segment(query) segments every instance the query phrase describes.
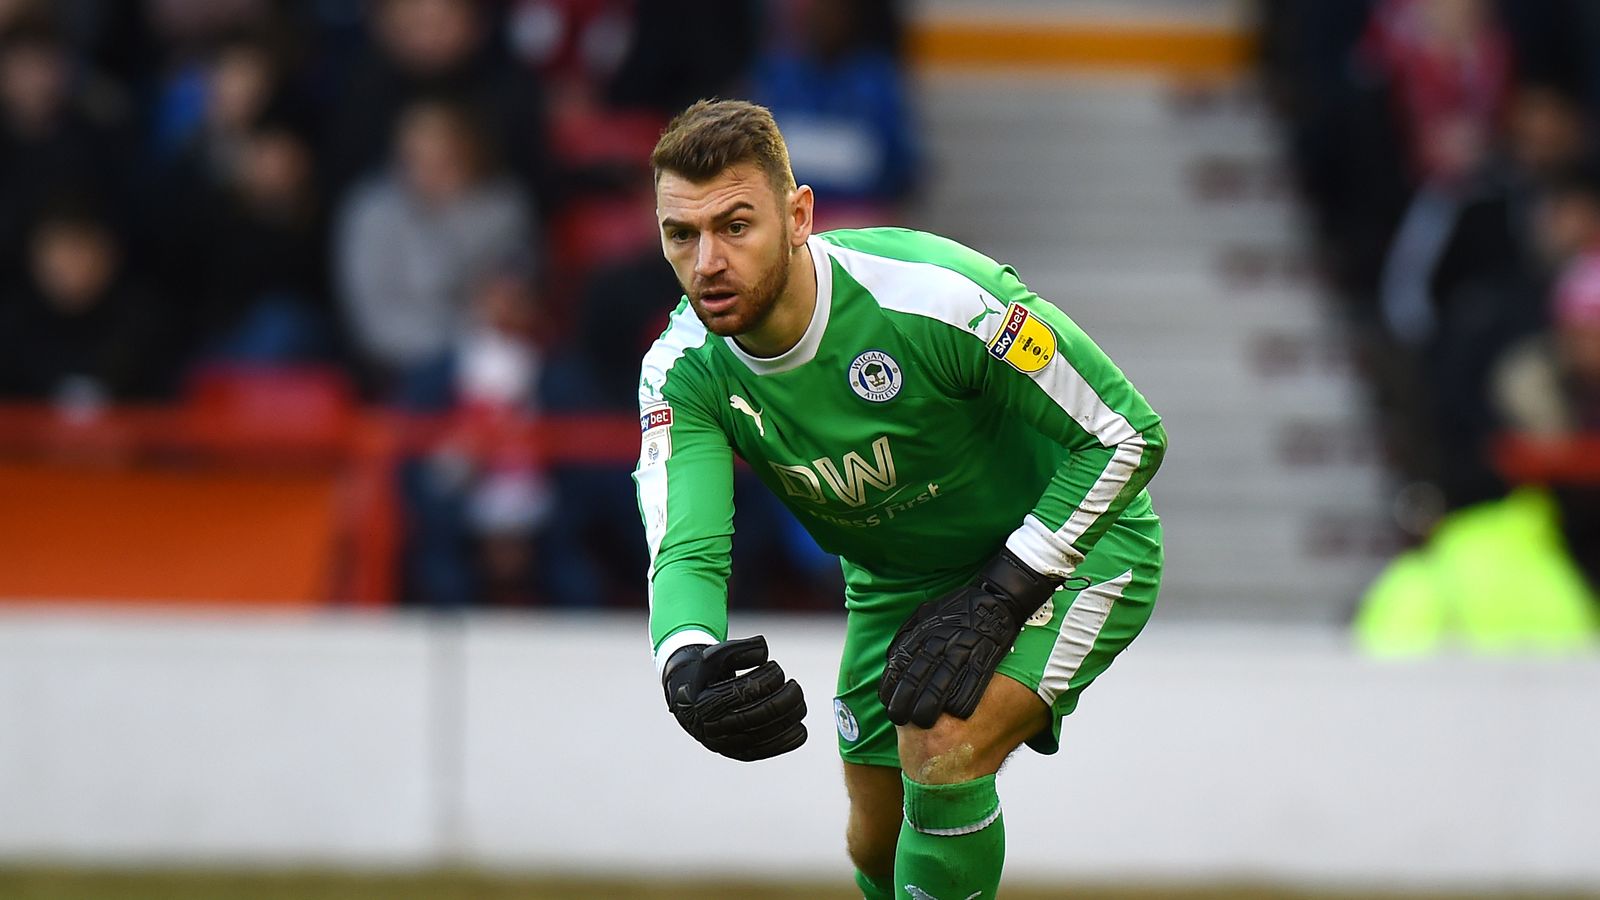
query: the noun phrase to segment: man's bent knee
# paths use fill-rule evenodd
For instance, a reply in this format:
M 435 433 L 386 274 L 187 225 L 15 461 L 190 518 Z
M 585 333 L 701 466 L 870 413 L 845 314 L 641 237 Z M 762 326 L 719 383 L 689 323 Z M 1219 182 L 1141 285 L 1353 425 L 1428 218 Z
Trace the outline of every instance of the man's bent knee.
M 914 781 L 927 784 L 953 784 L 995 773 L 1008 755 L 1023 742 L 1049 725 L 1049 709 L 1039 697 L 1026 687 L 1005 675 L 995 675 L 973 715 L 965 720 L 944 713 L 931 728 L 923 729 L 913 725 L 899 726 L 897 730 L 902 770 Z

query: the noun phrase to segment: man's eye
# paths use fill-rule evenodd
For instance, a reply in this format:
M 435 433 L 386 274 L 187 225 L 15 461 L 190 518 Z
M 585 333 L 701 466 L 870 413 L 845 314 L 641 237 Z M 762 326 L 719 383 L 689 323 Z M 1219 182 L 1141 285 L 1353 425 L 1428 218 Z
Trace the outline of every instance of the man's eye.
M 744 233 L 748 227 L 747 223 L 741 222 L 733 222 L 728 227 L 728 233 L 733 236 L 738 236 Z
M 669 239 L 674 242 L 681 243 L 687 241 L 691 236 L 689 232 L 682 230 L 669 231 Z

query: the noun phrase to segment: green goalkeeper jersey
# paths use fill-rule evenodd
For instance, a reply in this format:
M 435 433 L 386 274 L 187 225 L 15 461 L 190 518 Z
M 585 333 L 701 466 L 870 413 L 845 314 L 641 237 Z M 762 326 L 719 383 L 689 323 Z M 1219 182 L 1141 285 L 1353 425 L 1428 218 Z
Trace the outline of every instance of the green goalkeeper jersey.
M 951 240 L 909 230 L 883 228 L 827 232 L 808 241 L 817 281 L 816 311 L 798 344 L 777 358 L 751 357 L 732 339 L 710 335 L 685 298 L 643 361 L 640 388 L 642 442 L 635 477 L 649 551 L 650 630 L 658 666 L 679 646 L 725 639 L 733 512 L 733 458 L 736 454 L 791 509 L 823 549 L 842 557 L 848 609 L 871 611 L 921 591 L 965 580 L 1003 545 L 1036 570 L 1067 578 L 1105 530 L 1123 515 L 1153 515 L 1145 486 L 1161 459 L 1167 439 L 1158 416 L 1115 365 L 1060 309 L 1029 291 L 1013 270 Z

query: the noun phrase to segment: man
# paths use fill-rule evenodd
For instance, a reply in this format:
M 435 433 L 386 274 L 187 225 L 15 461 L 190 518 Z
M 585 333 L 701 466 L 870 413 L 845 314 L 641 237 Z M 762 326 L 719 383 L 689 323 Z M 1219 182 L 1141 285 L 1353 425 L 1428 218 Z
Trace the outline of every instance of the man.
M 1050 754 L 1080 693 L 1142 629 L 1154 603 L 1161 567 L 1161 530 L 1145 490 L 1167 442 L 1159 419 L 1108 358 L 1058 309 L 1029 292 L 1013 271 L 946 239 L 896 228 L 812 233 L 812 190 L 794 183 L 782 137 L 765 108 L 738 101 L 701 101 L 672 121 L 652 154 L 663 249 L 686 293 L 663 334 L 644 359 L 640 384 L 642 447 L 636 478 L 650 553 L 651 635 L 669 707 L 686 730 L 710 749 L 739 760 L 763 759 L 798 748 L 806 738 L 802 692 L 768 657 L 764 637 L 727 640 L 726 584 L 732 528 L 732 457 L 736 452 L 795 513 L 823 548 L 843 557 L 848 621 L 835 710 L 851 810 L 846 839 L 866 898 L 992 898 L 999 884 L 1004 834 L 994 777 L 1005 757 L 1023 743 Z

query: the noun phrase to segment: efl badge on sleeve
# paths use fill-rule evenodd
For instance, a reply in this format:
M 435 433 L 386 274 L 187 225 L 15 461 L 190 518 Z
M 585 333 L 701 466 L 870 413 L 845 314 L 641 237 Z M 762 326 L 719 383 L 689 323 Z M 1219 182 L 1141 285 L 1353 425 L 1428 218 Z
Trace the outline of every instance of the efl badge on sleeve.
M 1043 369 L 1056 354 L 1057 338 L 1049 326 L 1019 303 L 1013 301 L 1007 309 L 1003 326 L 988 343 L 990 354 L 1025 373 L 1034 373 Z
M 664 403 L 642 411 L 640 419 L 642 431 L 640 469 L 648 468 L 661 463 L 670 455 L 670 431 L 673 419 L 672 408 Z

